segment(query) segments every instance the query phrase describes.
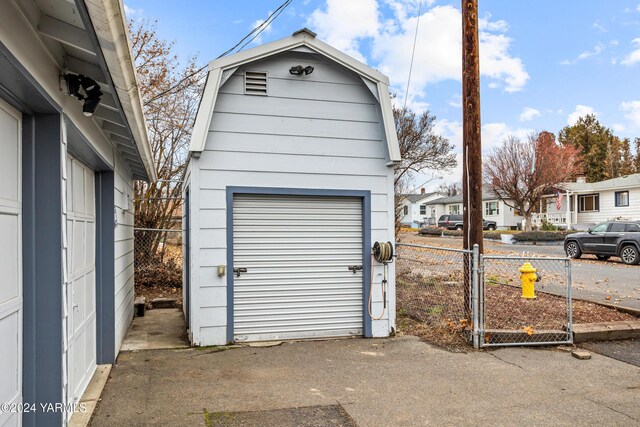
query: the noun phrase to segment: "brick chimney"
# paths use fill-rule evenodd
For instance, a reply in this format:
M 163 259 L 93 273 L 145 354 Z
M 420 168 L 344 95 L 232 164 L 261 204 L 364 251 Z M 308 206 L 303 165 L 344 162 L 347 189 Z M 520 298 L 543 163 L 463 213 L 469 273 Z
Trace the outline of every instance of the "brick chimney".
M 425 188 L 423 187 L 421 187 L 420 192 L 420 194 L 425 194 Z

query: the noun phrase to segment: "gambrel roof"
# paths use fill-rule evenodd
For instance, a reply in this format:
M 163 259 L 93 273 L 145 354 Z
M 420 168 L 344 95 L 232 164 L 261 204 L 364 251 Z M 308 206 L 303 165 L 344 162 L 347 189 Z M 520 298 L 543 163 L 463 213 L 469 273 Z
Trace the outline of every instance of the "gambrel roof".
M 379 103 L 381 111 L 390 164 L 396 163 L 401 160 L 389 90 L 389 80 L 387 76 L 346 54 L 317 39 L 312 31 L 305 29 L 296 32 L 291 36 L 241 52 L 214 60 L 209 63 L 207 80 L 193 130 L 190 148 L 190 152 L 202 152 L 205 146 L 207 135 L 219 89 L 236 70 L 239 66 L 288 51 L 304 51 L 321 55 L 358 74 Z

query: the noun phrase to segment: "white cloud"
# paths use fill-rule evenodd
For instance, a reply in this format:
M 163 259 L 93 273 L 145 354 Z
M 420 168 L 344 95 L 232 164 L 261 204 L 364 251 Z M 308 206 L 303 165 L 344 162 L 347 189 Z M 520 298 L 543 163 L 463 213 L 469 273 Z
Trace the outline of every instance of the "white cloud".
M 399 94 L 403 95 L 408 76 L 417 20 L 416 14 L 418 1 L 382 0 L 394 14 L 390 17 L 383 17 L 379 11 L 379 2 L 374 0 L 327 0 L 326 5 L 314 11 L 308 21 L 309 26 L 318 32 L 320 38 L 363 61 L 363 47 L 369 48 L 370 64 L 389 76 L 393 87 Z M 449 80 L 461 80 L 461 12 L 453 6 L 439 6 L 425 8 L 423 3 L 423 10 L 420 20 L 410 90 L 410 99 L 423 97 L 428 84 Z M 521 91 L 530 78 L 521 59 L 510 53 L 512 39 L 503 33 L 509 28 L 505 21 L 492 21 L 489 14 L 482 20 L 482 28 L 480 34 L 481 72 L 483 76 L 488 77 L 490 86 L 501 87 L 508 92 Z
M 519 117 L 519 119 L 521 122 L 533 120 L 535 117 L 539 117 L 541 115 L 540 111 L 534 108 L 530 107 L 525 107 Z
M 364 38 L 377 36 L 380 30 L 378 4 L 376 0 L 327 0 L 325 10 L 317 9 L 312 13 L 309 19 L 310 28 L 318 32 L 319 37 L 334 47 L 364 62 L 364 57 L 359 51 L 360 41 Z
M 640 100 L 635 100 L 633 101 L 623 102 L 620 106 L 620 110 L 624 112 L 626 117 L 636 128 L 640 128 Z
M 271 33 L 272 29 L 272 22 L 265 27 L 262 31 L 252 42 L 252 43 L 257 45 L 262 43 L 262 36 Z M 253 30 L 259 27 L 264 24 L 265 20 L 263 19 L 259 19 L 255 21 L 254 21 L 252 25 L 251 26 L 251 30 Z M 269 11 L 267 15 L 271 15 L 273 11 Z
M 567 121 L 568 125 L 573 125 L 577 122 L 579 118 L 591 114 L 597 115 L 598 114 L 592 107 L 583 105 L 577 105 L 575 111 L 570 114 Z
M 526 128 L 511 128 L 508 124 L 497 122 L 499 123 L 490 123 L 483 125 L 481 133 L 483 150 L 485 152 L 493 148 L 501 145 L 507 137 L 512 136 L 524 140 L 532 133 L 536 131 L 534 129 Z
M 143 13 L 143 9 L 136 9 L 126 5 L 127 4 L 123 4 L 126 18 L 131 19 L 135 19 L 136 17 L 140 17 Z
M 597 29 L 598 31 L 603 33 L 606 32 L 607 32 L 607 30 L 602 24 L 600 21 L 601 20 L 596 20 L 593 24 L 593 28 Z
M 635 38 L 637 39 L 632 40 L 631 44 L 636 46 L 638 48 L 637 49 L 628 54 L 621 62 L 622 65 L 625 65 L 630 66 L 640 62 L 640 38 Z
M 640 13 L 640 4 L 639 4 L 636 9 L 636 11 Z
M 579 54 L 575 59 L 571 60 L 565 60 L 560 63 L 563 65 L 567 65 L 574 64 L 578 62 L 594 56 L 597 56 L 605 50 L 605 46 L 601 43 L 597 43 L 592 51 L 585 51 Z
M 462 96 L 460 93 L 456 93 L 458 94 L 454 94 L 450 99 L 449 98 L 448 105 L 455 108 L 461 108 L 462 106 Z
M 616 132 L 625 132 L 626 130 L 626 126 L 623 124 L 619 123 L 615 123 L 613 124 L 612 125 L 612 129 Z

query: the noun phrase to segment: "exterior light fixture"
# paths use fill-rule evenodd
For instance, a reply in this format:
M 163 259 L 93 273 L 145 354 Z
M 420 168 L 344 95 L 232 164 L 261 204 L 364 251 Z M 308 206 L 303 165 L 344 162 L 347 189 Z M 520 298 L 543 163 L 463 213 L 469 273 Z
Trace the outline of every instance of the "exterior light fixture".
M 304 67 L 301 65 L 296 65 L 298 66 L 294 66 L 289 69 L 290 74 L 299 76 L 303 74 L 307 75 L 311 74 L 314 70 L 314 66 L 308 66 Z
M 79 74 L 65 74 L 62 79 L 66 84 L 66 88 L 68 95 L 76 97 L 78 100 L 83 101 L 83 114 L 86 116 L 92 116 L 96 110 L 101 100 L 103 94 L 100 90 L 100 86 L 92 79 Z

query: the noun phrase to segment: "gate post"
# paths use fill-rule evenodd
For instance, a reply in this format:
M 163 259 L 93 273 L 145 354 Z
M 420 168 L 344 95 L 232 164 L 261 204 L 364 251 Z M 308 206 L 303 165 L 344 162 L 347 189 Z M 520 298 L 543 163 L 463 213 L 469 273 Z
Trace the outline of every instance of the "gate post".
M 473 245 L 472 283 L 472 307 L 473 339 L 473 345 L 475 349 L 479 348 L 479 330 L 478 326 L 479 318 L 479 280 L 480 276 L 479 267 L 479 246 L 477 243 Z

